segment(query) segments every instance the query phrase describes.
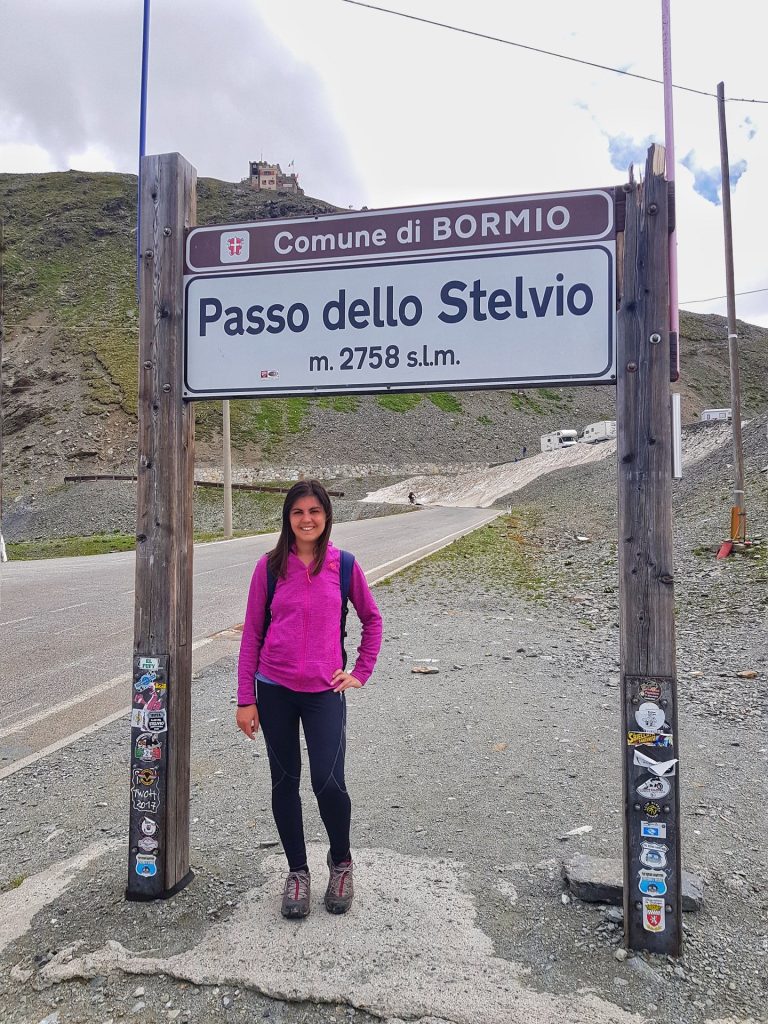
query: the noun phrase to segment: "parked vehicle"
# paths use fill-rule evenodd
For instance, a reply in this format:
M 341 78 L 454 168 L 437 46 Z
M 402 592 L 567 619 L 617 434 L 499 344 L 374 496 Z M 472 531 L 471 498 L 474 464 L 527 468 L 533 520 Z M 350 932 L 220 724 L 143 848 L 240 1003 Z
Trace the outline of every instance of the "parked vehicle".
M 542 453 L 564 448 L 570 447 L 578 443 L 578 431 L 571 429 L 564 429 L 555 431 L 546 435 L 541 436 L 540 440 Z
M 723 421 L 730 422 L 732 419 L 732 410 L 729 408 L 722 408 L 718 409 L 703 409 L 700 418 L 702 422 L 711 421 Z
M 603 420 L 585 426 L 580 438 L 580 442 L 592 444 L 616 438 L 616 420 Z

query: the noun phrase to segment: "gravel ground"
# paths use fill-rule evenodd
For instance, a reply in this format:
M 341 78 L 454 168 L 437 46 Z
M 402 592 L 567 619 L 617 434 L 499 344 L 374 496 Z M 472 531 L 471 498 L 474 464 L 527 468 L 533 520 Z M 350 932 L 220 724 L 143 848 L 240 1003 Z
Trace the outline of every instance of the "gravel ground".
M 676 591 L 678 596 L 683 864 L 705 880 L 705 907 L 685 920 L 685 954 L 679 962 L 641 955 L 616 959 L 622 933 L 616 909 L 569 901 L 559 872 L 562 859 L 577 850 L 597 856 L 621 856 L 621 815 L 614 465 L 543 478 L 515 497 L 514 512 L 375 589 L 386 623 L 384 652 L 372 684 L 350 697 L 349 786 L 354 800 L 356 846 L 458 861 L 466 866 L 465 885 L 477 901 L 479 926 L 493 941 L 496 955 L 520 966 L 527 986 L 564 995 L 587 987 L 610 1002 L 665 1024 L 766 1020 L 768 905 L 766 897 L 766 784 L 765 563 L 762 551 L 717 562 L 707 547 L 720 541 L 728 515 L 727 470 L 705 458 L 675 488 Z M 373 1020 L 353 1007 L 282 1003 L 232 985 L 194 987 L 169 977 L 136 978 L 119 973 L 43 987 L 38 970 L 55 953 L 78 939 L 94 950 L 113 938 L 131 949 L 161 948 L 164 954 L 194 946 L 213 921 L 225 919 L 275 844 L 263 747 L 239 743 L 231 725 L 235 654 L 195 678 L 192 783 L 192 858 L 196 881 L 173 899 L 157 904 L 124 903 L 124 850 L 105 855 L 48 908 L 0 958 L 0 1004 L 4 1024 L 35 1024 L 58 1009 L 60 1023 L 102 1024 L 109 1019 L 223 1021 L 271 1020 L 287 1024 Z M 128 741 L 124 721 L 98 733 L 102 757 L 83 759 L 89 747 L 69 747 L 3 782 L 0 788 L 0 887 L 71 855 L 99 838 L 124 836 Z M 756 424 L 745 436 L 751 533 L 765 528 L 765 425 Z M 320 839 L 322 828 L 310 794 L 305 802 L 307 837 Z M 439 658 L 438 675 L 412 674 L 414 659 Z M 591 833 L 563 841 L 558 838 L 581 824 L 593 826 Z M 754 680 L 737 677 L 744 669 L 758 672 Z
M 706 881 L 703 909 L 685 916 L 685 952 L 679 962 L 641 954 L 615 958 L 623 935 L 617 909 L 569 901 L 560 875 L 561 860 L 577 850 L 597 856 L 621 857 L 621 756 L 615 540 L 615 464 L 602 464 L 541 478 L 514 496 L 512 513 L 375 589 L 387 625 L 380 665 L 370 686 L 350 696 L 349 777 L 357 848 L 386 848 L 411 857 L 447 858 L 465 865 L 464 883 L 477 902 L 478 925 L 531 988 L 565 995 L 586 987 L 616 1005 L 665 1024 L 766 1020 L 768 933 L 765 824 L 768 697 L 765 666 L 766 584 L 765 548 L 717 562 L 713 555 L 728 522 L 729 472 L 720 454 L 698 462 L 674 485 L 683 865 Z M 112 938 L 135 950 L 155 946 L 169 953 L 196 945 L 214 921 L 223 920 L 254 882 L 261 859 L 275 851 L 266 764 L 261 743 L 244 745 L 233 732 L 231 698 L 237 657 L 234 652 L 195 678 L 191 844 L 196 881 L 172 899 L 158 904 L 125 903 L 125 848 L 103 856 L 33 921 L 32 928 L 0 956 L 0 1017 L 4 1024 L 36 1024 L 53 1013 L 49 1022 L 95 1024 L 117 1019 L 368 1023 L 375 1019 L 351 1006 L 292 1005 L 234 985 L 194 986 L 166 976 L 139 978 L 117 973 L 45 987 L 39 970 L 55 953 L 76 940 L 95 950 Z M 104 838 L 124 838 L 128 742 L 125 721 L 100 730 L 98 761 L 76 744 L 0 783 L 0 890 Z M 765 533 L 767 503 L 765 422 L 754 422 L 744 433 L 750 535 Z M 306 836 L 319 840 L 322 830 L 311 796 L 305 790 Z M 438 658 L 436 675 L 412 674 L 415 659 Z M 561 841 L 568 829 L 591 824 L 591 833 Z

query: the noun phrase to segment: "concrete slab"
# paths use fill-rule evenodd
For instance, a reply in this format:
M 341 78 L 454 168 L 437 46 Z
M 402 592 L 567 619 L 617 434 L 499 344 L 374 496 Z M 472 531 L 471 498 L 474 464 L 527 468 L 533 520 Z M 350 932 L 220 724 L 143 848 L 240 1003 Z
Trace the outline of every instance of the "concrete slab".
M 19 886 L 0 895 L 0 953 L 10 944 L 28 931 L 34 916 L 46 906 L 54 902 L 63 891 L 74 881 L 78 874 L 94 860 L 120 845 L 120 841 L 112 839 L 93 844 L 74 856 L 38 874 L 24 880 Z
M 282 1000 L 352 1005 L 391 1022 L 420 1020 L 424 1024 L 611 1024 L 640 1024 L 642 1017 L 624 1011 L 586 990 L 564 997 L 534 991 L 522 984 L 520 967 L 494 955 L 493 941 L 477 927 L 475 901 L 463 888 L 461 866 L 455 862 L 409 857 L 382 849 L 360 850 L 356 855 L 357 896 L 351 912 L 344 916 L 327 915 L 321 904 L 327 875 L 324 862 L 326 846 L 311 845 L 308 856 L 313 878 L 313 908 L 308 920 L 288 923 L 279 916 L 279 903 L 285 867 L 282 854 L 266 858 L 262 884 L 248 891 L 232 917 L 211 927 L 198 945 L 181 954 L 163 959 L 144 957 L 112 942 L 95 952 L 73 957 L 74 949 L 62 950 L 41 972 L 41 981 L 53 982 L 104 975 L 116 969 L 132 974 L 164 974 L 200 985 L 243 985 Z

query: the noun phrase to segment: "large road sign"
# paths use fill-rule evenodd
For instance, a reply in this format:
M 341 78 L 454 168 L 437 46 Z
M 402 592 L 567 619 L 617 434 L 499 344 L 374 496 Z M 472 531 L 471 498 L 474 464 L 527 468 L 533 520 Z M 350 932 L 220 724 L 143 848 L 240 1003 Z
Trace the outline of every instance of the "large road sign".
M 185 290 L 185 397 L 192 398 L 483 388 L 561 384 L 615 383 L 615 227 L 612 189 L 555 194 L 194 229 L 187 236 Z

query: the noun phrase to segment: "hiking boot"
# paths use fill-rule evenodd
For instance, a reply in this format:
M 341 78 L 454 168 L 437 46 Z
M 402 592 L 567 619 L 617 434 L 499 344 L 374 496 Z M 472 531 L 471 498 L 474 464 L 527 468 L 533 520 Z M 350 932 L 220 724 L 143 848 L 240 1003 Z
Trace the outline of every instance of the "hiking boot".
M 353 863 L 351 859 L 335 865 L 329 852 L 327 859 L 330 875 L 324 899 L 326 909 L 329 913 L 340 914 L 347 912 L 351 905 L 354 896 L 353 879 Z
M 293 919 L 306 917 L 310 911 L 310 875 L 308 870 L 289 871 L 286 879 L 282 901 L 281 912 L 283 917 Z

